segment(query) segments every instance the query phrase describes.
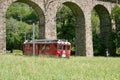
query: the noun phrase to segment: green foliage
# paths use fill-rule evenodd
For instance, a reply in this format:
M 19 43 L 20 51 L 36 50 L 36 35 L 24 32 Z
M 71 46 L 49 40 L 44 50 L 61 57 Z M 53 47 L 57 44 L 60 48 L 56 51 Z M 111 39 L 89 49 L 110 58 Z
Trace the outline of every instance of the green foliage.
M 120 55 L 120 48 L 117 49 L 117 54 Z
M 37 23 L 38 21 L 38 19 L 34 10 L 29 6 L 23 3 L 22 3 L 16 2 L 18 3 L 13 3 L 8 9 L 7 14 L 6 12 L 6 17 L 7 21 L 5 22 L 7 22 L 6 31 L 7 48 L 9 51 L 10 49 L 12 53 L 13 51 L 11 50 L 16 49 L 22 49 L 22 45 L 25 39 L 25 34 L 26 36 L 26 38 L 29 40 L 33 39 L 32 38 L 32 23 Z M 38 32 L 39 34 L 38 30 L 39 32 L 38 26 L 35 26 L 36 31 L 35 32 L 36 38 L 38 38 L 39 37 Z
M 29 40 L 33 39 L 32 38 L 32 25 L 29 25 L 23 22 L 20 22 L 12 18 L 8 19 L 7 20 L 6 32 L 7 38 L 6 36 L 7 43 L 7 47 L 8 51 L 10 48 L 10 50 L 13 49 L 22 49 L 22 43 L 23 43 L 25 39 L 25 35 L 26 33 L 26 38 Z M 35 26 L 36 30 L 36 39 L 38 36 L 38 26 Z
M 115 35 L 116 39 L 115 41 L 116 45 L 116 46 L 118 50 L 116 51 L 119 51 L 120 45 L 120 6 L 119 5 L 115 5 L 115 6 L 112 11 L 112 17 L 114 20 L 116 24 L 116 28 L 115 33 L 116 37 Z
M 19 20 L 17 21 L 22 21 L 30 24 L 34 22 L 34 23 L 38 21 L 38 17 L 37 17 L 35 12 L 33 8 L 32 10 L 32 6 L 31 8 L 30 6 L 23 3 L 17 2 L 18 3 L 13 3 L 8 9 L 6 16 L 7 20 L 8 19 L 12 17 L 15 19 Z
M 119 5 L 115 5 L 115 6 L 112 10 L 112 18 L 117 22 L 115 23 L 120 23 L 119 21 L 120 19 L 120 6 Z
M 24 18 L 32 13 L 31 12 L 31 11 L 28 5 L 21 3 L 13 3 L 8 9 L 6 17 L 9 18 L 11 18 L 11 15 L 14 19 L 18 19 L 18 21 L 20 17 L 23 18 Z
M 100 32 L 100 22 L 99 17 L 95 10 L 93 10 L 92 13 L 91 21 L 92 25 L 93 34 L 98 34 L 99 36 Z
M 18 21 L 12 18 L 11 18 L 7 20 L 6 32 L 7 38 L 6 36 L 7 44 L 7 49 L 13 48 L 16 49 L 20 49 L 22 45 L 24 39 L 24 35 L 26 31 L 27 32 L 32 28 L 30 26 L 25 23 L 21 22 Z
M 114 31 L 116 39 L 114 42 L 115 42 L 117 51 L 117 54 L 120 54 L 120 5 L 117 4 L 117 6 L 116 4 L 112 11 L 112 17 L 114 20 L 116 24 L 116 30 Z
M 63 5 L 62 9 L 60 9 L 57 13 L 57 26 L 58 38 L 64 38 L 70 40 L 68 41 L 73 40 L 73 37 L 75 37 L 75 18 L 72 12 L 68 7 L 64 6 Z

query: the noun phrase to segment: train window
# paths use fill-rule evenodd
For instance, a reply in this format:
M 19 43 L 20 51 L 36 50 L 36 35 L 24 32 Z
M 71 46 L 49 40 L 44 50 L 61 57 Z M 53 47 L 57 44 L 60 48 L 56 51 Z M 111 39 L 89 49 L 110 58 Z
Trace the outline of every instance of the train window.
M 25 44 L 25 48 L 28 48 L 28 46 L 29 45 Z
M 46 46 L 46 50 L 49 50 L 50 49 L 50 45 L 48 43 Z
M 26 44 L 25 48 L 26 47 L 28 49 L 30 49 L 30 47 L 31 49 L 30 44 Z
M 44 50 L 45 49 L 45 45 L 43 43 L 40 48 L 40 50 Z
M 66 44 L 65 46 L 64 44 L 63 49 L 66 50 L 67 48 Z
M 63 50 L 67 49 L 66 48 L 65 44 L 63 47 Z
M 70 46 L 67 46 L 67 50 L 70 50 Z
M 62 50 L 62 45 L 60 45 L 62 44 L 58 45 L 58 49 L 61 50 Z
M 31 44 L 30 43 L 29 48 L 32 48 L 33 44 Z

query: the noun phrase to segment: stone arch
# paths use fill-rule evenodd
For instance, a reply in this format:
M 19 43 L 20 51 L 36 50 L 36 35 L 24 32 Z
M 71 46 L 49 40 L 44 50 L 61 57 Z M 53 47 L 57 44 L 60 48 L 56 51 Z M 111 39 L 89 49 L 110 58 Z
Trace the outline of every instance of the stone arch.
M 76 47 L 76 53 L 74 54 L 82 56 L 86 56 L 86 46 L 85 39 L 86 41 L 85 36 L 85 19 L 84 14 L 82 10 L 79 6 L 80 5 L 75 4 L 77 3 L 71 2 L 63 2 L 62 5 L 64 5 L 70 8 L 74 15 L 76 19 L 76 25 L 75 29 L 76 35 L 75 34 L 76 40 L 75 39 L 76 45 L 75 43 Z
M 1 20 L 0 18 L 1 23 L 0 26 L 2 29 L 1 35 L 2 37 L 0 39 L 0 43 L 1 41 L 0 45 L 2 45 L 0 48 L 0 53 L 5 53 L 6 51 L 6 18 L 5 18 L 7 10 L 12 3 L 20 2 L 23 3 L 27 4 L 33 8 L 37 14 L 37 15 L 39 19 L 39 29 L 40 33 L 38 34 L 40 34 L 40 38 L 45 38 L 45 17 L 43 9 L 42 9 L 38 3 L 30 0 L 29 1 L 25 0 L 11 0 L 7 1 L 8 0 L 4 1 L 1 3 L 0 4 L 2 7 L 3 8 L 0 8 L 1 9 L 3 10 L 0 10 L 1 12 L 0 11 L 0 16 Z
M 106 53 L 106 50 L 108 50 L 111 56 L 113 54 L 112 43 L 111 36 L 112 30 L 111 19 L 109 11 L 108 12 L 107 8 L 100 4 L 99 4 L 95 6 L 94 5 L 94 9 L 97 13 L 99 17 L 100 21 L 100 33 L 101 41 L 103 48 L 103 52 Z M 107 54 L 103 54 L 105 55 Z

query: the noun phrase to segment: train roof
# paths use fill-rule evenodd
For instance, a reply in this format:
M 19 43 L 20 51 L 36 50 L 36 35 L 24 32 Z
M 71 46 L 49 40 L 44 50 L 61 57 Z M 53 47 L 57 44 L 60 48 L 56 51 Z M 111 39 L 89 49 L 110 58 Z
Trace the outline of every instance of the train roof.
M 71 43 L 69 42 L 65 39 L 40 39 L 38 40 L 27 40 L 23 43 L 25 44 L 26 43 L 34 43 L 32 42 L 37 43 L 57 43 L 58 41 L 58 43 L 63 42 Z
M 57 41 L 69 42 L 65 39 L 40 39 L 38 40 L 34 40 L 34 42 L 59 42 Z

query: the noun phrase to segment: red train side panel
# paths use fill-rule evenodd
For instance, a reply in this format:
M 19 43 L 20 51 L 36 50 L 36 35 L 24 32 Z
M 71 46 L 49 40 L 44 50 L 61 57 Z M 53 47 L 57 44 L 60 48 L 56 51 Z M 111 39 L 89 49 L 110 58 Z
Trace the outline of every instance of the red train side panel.
M 41 40 L 29 41 L 25 41 L 23 45 L 23 54 L 26 55 L 33 55 L 33 49 L 35 50 L 35 55 L 47 55 L 59 57 L 70 57 L 71 51 L 71 43 L 66 40 L 59 40 L 61 39 L 55 40 L 47 40 L 43 39 L 45 40 Z M 34 43 L 35 47 L 34 49 L 33 46 L 33 45 Z

